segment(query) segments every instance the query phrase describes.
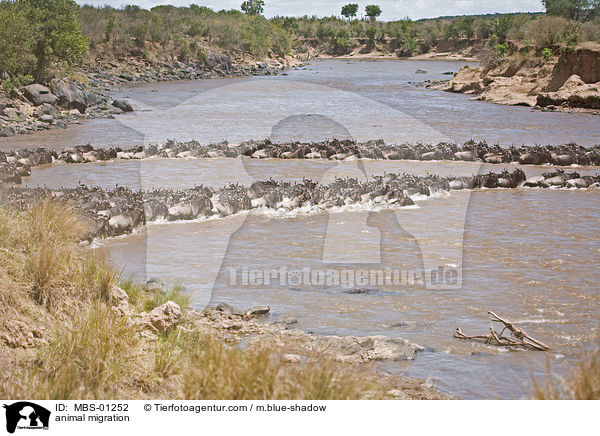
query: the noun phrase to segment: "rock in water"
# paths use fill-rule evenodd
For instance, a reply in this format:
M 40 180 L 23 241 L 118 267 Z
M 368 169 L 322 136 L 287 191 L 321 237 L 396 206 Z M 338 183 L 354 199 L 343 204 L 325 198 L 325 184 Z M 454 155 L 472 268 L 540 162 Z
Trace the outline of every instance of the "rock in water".
M 244 314 L 244 319 L 248 319 L 261 316 L 265 316 L 269 314 L 270 310 L 270 306 L 257 306 L 257 307 L 247 310 Z
M 112 104 L 115 107 L 122 110 L 124 112 L 133 112 L 134 110 L 133 106 L 126 100 L 114 100 Z

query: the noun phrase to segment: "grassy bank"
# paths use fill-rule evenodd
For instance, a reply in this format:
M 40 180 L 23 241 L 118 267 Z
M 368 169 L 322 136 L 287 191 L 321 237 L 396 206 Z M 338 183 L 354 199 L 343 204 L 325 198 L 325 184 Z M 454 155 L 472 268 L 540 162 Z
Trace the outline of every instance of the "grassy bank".
M 120 313 L 111 305 L 111 291 L 120 279 L 115 269 L 75 243 L 81 227 L 75 213 L 63 204 L 45 201 L 23 212 L 4 207 L 0 209 L 0 395 L 4 398 L 59 399 L 164 398 L 200 399 L 334 399 L 381 398 L 385 396 L 386 386 L 367 368 L 341 364 L 321 359 L 300 364 L 287 364 L 280 353 L 257 345 L 244 349 L 226 345 L 215 337 L 186 324 L 190 296 L 176 288 L 162 294 L 150 293 L 132 282 L 122 284 L 128 295 L 131 316 Z M 176 300 L 184 314 L 178 326 L 160 334 L 141 330 L 133 320 L 138 312 L 151 310 L 167 300 Z

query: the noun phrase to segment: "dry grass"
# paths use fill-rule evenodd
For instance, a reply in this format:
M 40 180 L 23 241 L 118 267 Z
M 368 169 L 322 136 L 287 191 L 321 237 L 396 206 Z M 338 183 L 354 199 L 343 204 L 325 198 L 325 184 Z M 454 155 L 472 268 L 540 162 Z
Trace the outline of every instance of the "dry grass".
M 102 260 L 79 248 L 75 241 L 81 228 L 74 212 L 59 203 L 46 200 L 23 212 L 0 207 L 0 369 L 0 396 L 8 398 L 56 399 L 175 398 L 200 399 L 320 399 L 381 398 L 385 390 L 370 371 L 326 361 L 293 365 L 283 363 L 278 353 L 264 348 L 242 349 L 228 346 L 213 337 L 191 329 L 175 329 L 165 335 L 142 335 L 130 318 L 116 314 L 107 303 L 109 290 L 119 281 L 119 274 Z M 190 295 L 179 286 L 163 293 L 151 294 L 130 280 L 122 284 L 135 311 L 150 310 L 168 300 L 175 300 L 185 310 L 190 304 Z M 44 331 L 42 336 L 22 346 L 10 345 L 6 338 L 16 333 L 9 327 L 19 322 L 32 332 Z
M 596 400 L 600 399 L 600 347 L 596 347 L 594 350 L 582 353 L 576 366 L 567 377 L 556 380 L 550 373 L 550 366 L 547 374 L 545 384 L 541 387 L 534 379 L 535 399 L 548 400 L 568 399 L 577 400 Z

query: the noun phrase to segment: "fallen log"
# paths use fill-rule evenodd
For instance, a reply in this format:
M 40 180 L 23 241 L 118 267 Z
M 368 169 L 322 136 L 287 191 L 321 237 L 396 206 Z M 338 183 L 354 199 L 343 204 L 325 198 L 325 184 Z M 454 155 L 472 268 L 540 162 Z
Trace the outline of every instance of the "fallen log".
M 549 351 L 550 347 L 540 341 L 535 339 L 512 323 L 501 318 L 493 312 L 489 311 L 488 313 L 491 323 L 489 335 L 476 335 L 472 336 L 464 334 L 459 327 L 454 333 L 454 337 L 460 339 L 481 341 L 487 344 L 501 346 L 522 348 L 539 351 Z M 501 323 L 504 327 L 498 335 L 494 328 L 494 323 Z M 510 332 L 511 336 L 503 336 L 506 330 Z

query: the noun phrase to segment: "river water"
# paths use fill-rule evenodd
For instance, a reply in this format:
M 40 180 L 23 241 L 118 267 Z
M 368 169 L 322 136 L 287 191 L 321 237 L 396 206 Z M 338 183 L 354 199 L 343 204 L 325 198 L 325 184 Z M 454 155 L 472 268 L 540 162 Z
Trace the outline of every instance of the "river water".
M 544 378 L 548 362 L 555 374 L 564 374 L 573 364 L 576 352 L 598 338 L 599 317 L 600 203 L 598 190 L 502 189 L 497 190 L 459 191 L 417 199 L 416 206 L 396 209 L 370 205 L 339 208 L 328 212 L 313 210 L 255 210 L 250 213 L 195 222 L 151 224 L 137 234 L 102 242 L 98 247 L 127 273 L 142 279 L 157 278 L 169 283 L 179 282 L 195 293 L 197 307 L 224 302 L 243 308 L 263 304 L 271 305 L 272 321 L 283 315 L 295 317 L 299 328 L 321 334 L 382 335 L 406 338 L 426 347 L 414 361 L 380 364 L 383 370 L 427 379 L 443 390 L 464 398 L 521 398 L 532 394 L 532 377 Z M 321 61 L 283 77 L 149 84 L 124 90 L 122 95 L 135 100 L 142 111 L 112 120 L 92 120 L 64 131 L 50 131 L 0 144 L 15 147 L 39 143 L 58 147 L 88 142 L 98 145 L 162 142 L 169 138 L 235 142 L 268 137 L 277 140 L 346 137 L 394 141 L 485 140 L 502 144 L 564 143 L 573 140 L 584 145 L 600 144 L 600 118 L 589 115 L 544 113 L 520 107 L 507 107 L 469 100 L 467 96 L 415 88 L 409 81 L 443 78 L 442 72 L 457 70 L 462 64 L 452 62 L 350 61 Z M 468 175 L 511 167 L 461 162 L 418 162 L 378 161 L 340 162 L 297 160 L 202 159 L 192 160 L 151 159 L 80 165 L 56 165 L 35 169 L 27 185 L 71 186 L 80 182 L 108 187 L 116 184 L 147 189 L 155 187 L 186 188 L 201 184 L 218 187 L 232 182 L 245 184 L 269 178 L 295 180 L 306 178 L 327 182 L 341 176 L 364 178 L 389 172 L 407 172 L 417 174 Z M 489 309 L 514 322 L 553 348 L 553 353 L 515 352 L 452 338 L 456 326 L 468 334 L 487 334 Z M 417 279 L 391 283 L 356 279 L 360 273 L 374 274 L 386 269 L 410 273 Z M 331 283 L 322 278 L 333 271 L 348 280 Z M 524 167 L 528 177 L 547 171 L 549 167 Z M 421 283 L 419 277 L 436 272 L 436 282 Z M 582 174 L 596 174 L 596 168 L 576 168 Z M 415 75 L 415 69 L 428 70 L 427 74 Z

